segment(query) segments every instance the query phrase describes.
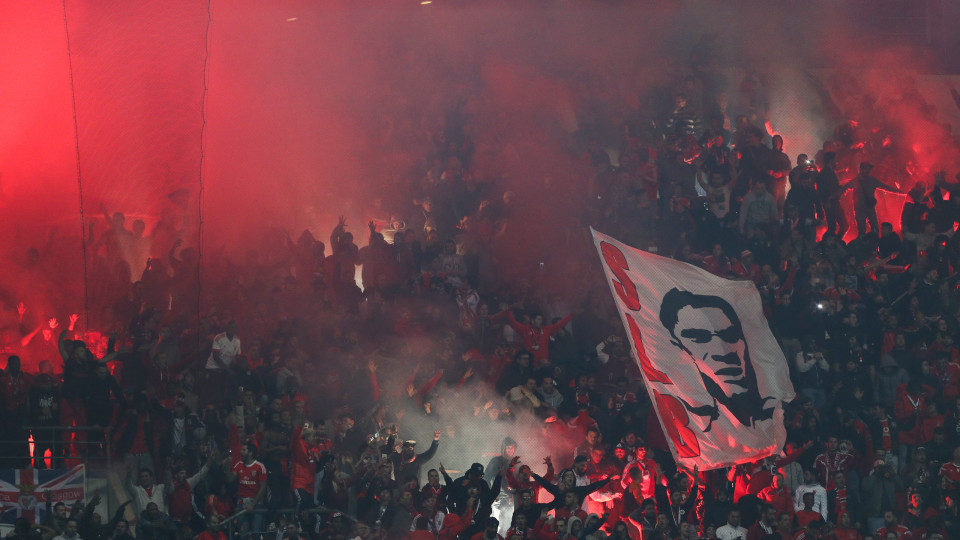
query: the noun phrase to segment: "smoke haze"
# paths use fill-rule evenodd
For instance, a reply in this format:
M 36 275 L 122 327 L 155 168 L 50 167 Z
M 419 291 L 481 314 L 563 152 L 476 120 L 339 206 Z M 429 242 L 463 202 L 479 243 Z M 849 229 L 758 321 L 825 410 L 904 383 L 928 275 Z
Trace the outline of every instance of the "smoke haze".
M 304 228 L 323 241 L 342 214 L 362 246 L 368 218 L 413 212 L 410 196 L 428 173 L 438 175 L 450 165 L 427 158 L 434 141 L 452 126 L 467 126 L 461 135 L 474 145 L 471 175 L 494 201 L 506 189 L 514 192 L 521 211 L 505 232 L 512 240 L 491 254 L 507 278 L 525 280 L 541 261 L 558 282 L 546 282 L 546 290 L 561 290 L 584 273 L 583 264 L 561 261 L 572 252 L 589 261 L 582 206 L 594 171 L 581 155 L 589 142 L 617 152 L 619 124 L 658 121 L 670 110 L 672 91 L 685 88 L 696 106 L 701 87 L 689 78 L 692 59 L 717 66 L 734 114 L 748 106 L 748 98 L 769 102 L 771 127 L 785 136 L 787 154 L 814 153 L 866 94 L 884 109 L 869 113 L 877 125 L 897 124 L 897 152 L 912 152 L 919 171 L 956 170 L 958 156 L 939 142 L 949 133 L 944 124 L 958 125 L 946 82 L 921 82 L 927 105 L 904 100 L 905 78 L 937 69 L 935 58 L 915 47 L 924 31 L 915 18 L 899 17 L 883 2 L 867 13 L 855 2 L 701 4 L 697 2 L 655 3 L 489 2 L 386 3 L 350 8 L 305 1 L 214 1 L 208 41 L 206 3 L 165 1 L 144 3 L 67 1 L 75 89 L 85 221 L 94 224 L 92 243 L 108 228 L 101 210 L 145 221 L 146 247 L 125 253 L 131 279 L 138 279 L 145 255 L 164 258 L 176 237 L 196 248 L 201 218 L 206 280 L 222 279 L 225 259 L 241 260 L 253 248 L 268 262 L 287 228 L 295 239 Z M 2 280 L 3 313 L 15 317 L 15 302 L 27 299 L 37 312 L 63 314 L 81 309 L 83 294 L 78 182 L 66 40 L 59 2 L 6 2 L 0 28 L 0 63 L 7 75 L 0 82 L 0 188 L 2 251 L 12 265 Z M 842 95 L 826 81 L 833 69 L 848 70 L 860 88 Z M 35 272 L 25 251 L 40 248 L 42 272 Z M 203 125 L 204 60 L 209 42 L 205 129 Z M 93 280 L 124 270 L 91 268 Z M 832 110 L 818 81 L 837 102 Z M 371 210 L 374 197 L 383 199 L 383 208 Z M 898 170 L 898 181 L 913 182 Z

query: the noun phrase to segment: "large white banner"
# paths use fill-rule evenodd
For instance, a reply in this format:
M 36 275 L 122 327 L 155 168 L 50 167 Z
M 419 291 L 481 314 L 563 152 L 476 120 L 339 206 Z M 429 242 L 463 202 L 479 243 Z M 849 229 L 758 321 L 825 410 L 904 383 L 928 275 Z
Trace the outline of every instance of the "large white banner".
M 762 311 L 761 300 L 753 282 L 726 280 L 692 265 L 632 248 L 593 230 L 593 236 L 624 326 L 627 330 L 647 388 L 676 461 L 687 468 L 714 469 L 757 460 L 780 452 L 785 440 L 782 403 L 795 397 L 784 355 L 773 336 Z

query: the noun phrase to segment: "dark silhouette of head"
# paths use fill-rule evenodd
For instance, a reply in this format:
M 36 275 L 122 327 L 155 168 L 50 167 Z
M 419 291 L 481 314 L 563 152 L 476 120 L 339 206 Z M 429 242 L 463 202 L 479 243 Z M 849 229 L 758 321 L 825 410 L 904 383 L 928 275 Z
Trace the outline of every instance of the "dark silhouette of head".
M 673 288 L 663 298 L 660 310 L 660 320 L 671 336 L 671 343 L 685 352 L 694 362 L 705 388 L 713 399 L 713 404 L 692 404 L 684 402 L 686 408 L 695 414 L 716 419 L 719 414 L 718 407 L 722 406 L 731 412 L 741 424 L 751 427 L 754 421 L 772 418 L 773 407 L 765 408 L 765 403 L 773 398 L 760 397 L 756 376 L 739 316 L 731 305 L 721 297 L 697 294 Z

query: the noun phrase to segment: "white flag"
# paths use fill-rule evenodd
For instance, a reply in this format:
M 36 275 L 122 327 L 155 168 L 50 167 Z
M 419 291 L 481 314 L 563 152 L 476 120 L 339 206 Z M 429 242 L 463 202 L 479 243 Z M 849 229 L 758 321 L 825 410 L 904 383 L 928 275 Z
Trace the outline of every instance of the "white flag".
M 752 281 L 729 281 L 692 265 L 632 248 L 593 230 L 593 236 L 624 325 L 627 330 L 652 401 L 676 461 L 689 469 L 709 470 L 754 461 L 780 452 L 785 440 L 782 403 L 795 397 L 786 360 L 764 317 L 759 293 Z

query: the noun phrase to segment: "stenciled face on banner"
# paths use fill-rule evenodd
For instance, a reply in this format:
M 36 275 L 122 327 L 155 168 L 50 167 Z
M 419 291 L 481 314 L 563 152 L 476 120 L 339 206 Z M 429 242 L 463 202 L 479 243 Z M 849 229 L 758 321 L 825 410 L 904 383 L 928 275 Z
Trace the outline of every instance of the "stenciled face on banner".
M 663 298 L 659 311 L 660 321 L 671 337 L 671 343 L 680 349 L 697 370 L 707 393 L 712 399 L 704 403 L 692 403 L 687 399 L 679 398 L 690 413 L 703 417 L 707 422 L 706 433 L 721 413 L 721 408 L 726 410 L 743 426 L 753 427 L 756 421 L 772 419 L 777 399 L 761 396 L 756 375 L 739 315 L 730 303 L 718 296 L 698 294 L 673 288 Z
M 689 264 L 632 248 L 594 231 L 595 242 L 609 280 L 609 284 L 656 412 L 674 457 L 683 465 L 708 470 L 754 461 L 780 451 L 786 437 L 781 403 L 795 396 L 784 355 L 766 323 L 759 294 L 752 283 L 722 279 Z

